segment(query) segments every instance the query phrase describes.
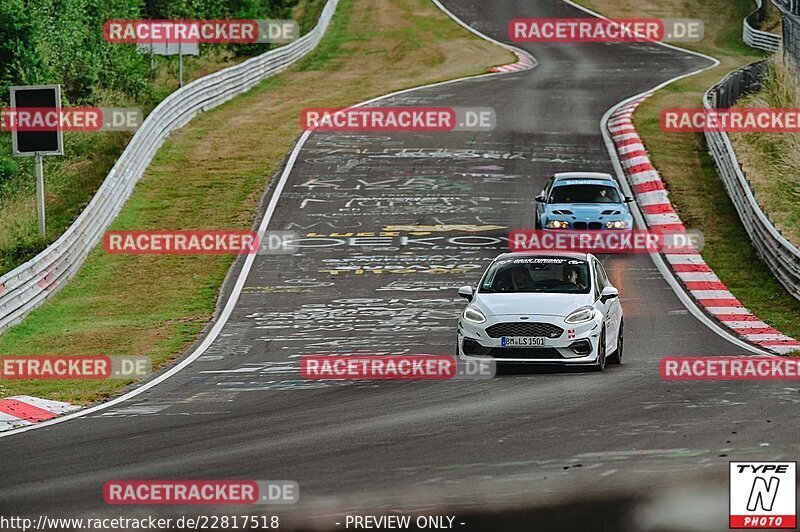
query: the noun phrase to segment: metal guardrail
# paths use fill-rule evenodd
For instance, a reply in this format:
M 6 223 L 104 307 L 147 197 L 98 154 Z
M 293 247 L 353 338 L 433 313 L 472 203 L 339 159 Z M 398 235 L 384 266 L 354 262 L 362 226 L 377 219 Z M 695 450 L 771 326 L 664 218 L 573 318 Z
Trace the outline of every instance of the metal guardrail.
M 747 16 L 743 22 L 743 41 L 748 45 L 755 48 L 769 52 L 775 52 L 780 48 L 782 41 L 782 37 L 774 34 L 757 29 L 765 19 L 766 15 L 763 2 L 762 0 L 756 0 L 757 9 Z
M 773 4 L 779 7 L 785 12 L 787 12 L 791 14 L 800 15 L 800 0 L 772 0 Z
M 85 260 L 119 212 L 160 147 L 171 132 L 184 126 L 196 115 L 219 105 L 248 90 L 264 79 L 285 69 L 315 48 L 322 38 L 334 14 L 338 0 L 328 0 L 315 27 L 308 33 L 296 41 L 194 81 L 166 97 L 149 115 L 128 144 L 90 202 L 70 227 L 52 244 L 32 259 L 0 278 L 0 331 L 19 321 L 27 314 L 41 304 L 76 274 Z
M 772 0 L 772 3 L 781 11 L 782 17 L 782 31 L 783 35 L 782 39 L 782 43 L 785 56 L 800 64 L 800 0 Z
M 754 247 L 777 279 L 791 295 L 800 300 L 800 250 L 781 235 L 757 202 L 751 186 L 738 161 L 728 135 L 723 132 L 706 131 L 705 136 L 711 153 L 730 197 Z M 767 63 L 762 61 L 732 72 L 707 91 L 704 97 L 704 108 L 709 109 L 729 108 L 741 96 L 757 89 L 767 70 Z

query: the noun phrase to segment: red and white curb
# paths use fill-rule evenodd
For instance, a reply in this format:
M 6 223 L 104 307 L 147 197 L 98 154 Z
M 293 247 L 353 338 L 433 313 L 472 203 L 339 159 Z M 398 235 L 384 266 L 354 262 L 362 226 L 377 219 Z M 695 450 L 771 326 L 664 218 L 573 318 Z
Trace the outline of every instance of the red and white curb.
M 699 306 L 725 326 L 747 341 L 768 350 L 782 354 L 800 349 L 800 342 L 784 334 L 760 320 L 754 315 L 730 292 L 696 251 L 688 251 L 684 253 L 664 254 L 664 258 L 687 291 Z M 619 107 L 608 120 L 608 129 L 619 156 L 621 165 L 629 181 L 648 226 L 653 230 L 676 231 L 686 231 L 685 227 L 670 202 L 669 195 L 659 174 L 652 164 L 643 144 L 633 124 L 632 115 L 637 106 L 651 95 L 647 94 Z
M 510 64 L 499 66 L 489 68 L 489 72 L 496 72 L 501 73 L 516 72 L 528 70 L 535 66 L 535 62 L 530 56 L 514 51 L 518 58 L 517 62 Z
M 54 418 L 80 408 L 81 407 L 63 402 L 42 399 L 29 396 L 16 396 L 0 399 L 0 432 L 18 428 Z

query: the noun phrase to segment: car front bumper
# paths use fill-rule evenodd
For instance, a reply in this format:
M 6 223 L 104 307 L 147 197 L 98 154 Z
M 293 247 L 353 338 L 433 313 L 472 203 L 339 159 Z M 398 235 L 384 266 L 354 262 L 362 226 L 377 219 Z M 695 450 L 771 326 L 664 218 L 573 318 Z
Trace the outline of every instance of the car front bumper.
M 458 328 L 458 357 L 463 360 L 493 360 L 497 362 L 549 364 L 590 365 L 596 362 L 602 322 L 599 318 L 580 324 L 566 324 L 561 317 L 549 316 L 529 316 L 524 321 L 518 316 L 493 316 L 483 323 L 477 324 L 460 318 Z M 555 338 L 547 338 L 544 347 L 512 347 L 502 346 L 502 337 L 492 337 L 486 330 L 492 326 L 503 323 L 523 324 L 531 322 L 553 324 L 563 329 L 563 333 Z
M 587 221 L 564 220 L 554 219 L 551 221 L 563 221 L 569 224 L 569 227 L 565 228 L 551 228 L 546 225 L 549 220 L 543 220 L 541 229 L 545 231 L 595 231 L 618 232 L 631 231 L 633 227 L 633 220 L 626 220 L 627 226 L 622 229 L 614 229 L 606 227 L 606 221 L 595 220 Z M 590 229 L 590 224 L 598 224 L 599 226 L 593 225 Z

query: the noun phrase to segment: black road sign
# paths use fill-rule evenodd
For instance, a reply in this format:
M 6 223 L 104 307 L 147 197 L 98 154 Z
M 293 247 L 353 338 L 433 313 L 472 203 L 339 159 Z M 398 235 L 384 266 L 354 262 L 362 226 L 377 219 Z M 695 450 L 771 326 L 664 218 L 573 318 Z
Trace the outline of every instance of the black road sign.
M 63 155 L 63 140 L 62 131 L 13 131 L 12 132 L 13 156 L 32 156 L 38 153 L 44 155 Z M 60 85 L 41 85 L 39 86 L 18 86 L 10 88 L 11 102 L 11 107 L 15 109 L 24 108 L 61 108 Z

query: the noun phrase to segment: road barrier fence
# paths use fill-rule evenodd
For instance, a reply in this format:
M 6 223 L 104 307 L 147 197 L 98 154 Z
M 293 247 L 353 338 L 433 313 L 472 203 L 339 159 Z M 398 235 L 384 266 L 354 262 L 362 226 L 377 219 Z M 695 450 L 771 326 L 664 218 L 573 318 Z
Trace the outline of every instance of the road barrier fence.
M 726 189 L 755 248 L 777 279 L 794 298 L 800 299 L 800 250 L 781 234 L 758 203 L 752 188 L 737 158 L 727 133 L 720 131 L 706 131 L 705 135 L 708 145 Z M 732 72 L 707 91 L 704 97 L 704 107 L 709 110 L 714 109 L 730 108 L 740 97 L 758 89 L 768 70 L 767 61 L 761 61 Z
M 291 43 L 193 81 L 169 95 L 151 112 L 137 131 L 91 200 L 70 227 L 53 243 L 29 261 L 0 277 L 0 331 L 22 320 L 26 315 L 44 302 L 77 273 L 91 251 L 102 239 L 103 235 L 118 214 L 151 161 L 170 133 L 184 126 L 194 117 L 221 104 L 250 89 L 261 81 L 284 70 L 314 49 L 322 38 L 332 19 L 338 0 L 328 0 L 315 27 L 305 35 Z
M 772 3 L 779 8 L 782 14 L 782 38 L 784 53 L 800 65 L 800 0 L 772 0 Z
M 745 18 L 743 22 L 743 41 L 749 46 L 772 53 L 776 52 L 780 48 L 782 39 L 781 36 L 758 29 L 767 17 L 767 4 L 762 0 L 756 0 L 757 5 L 757 9 Z

